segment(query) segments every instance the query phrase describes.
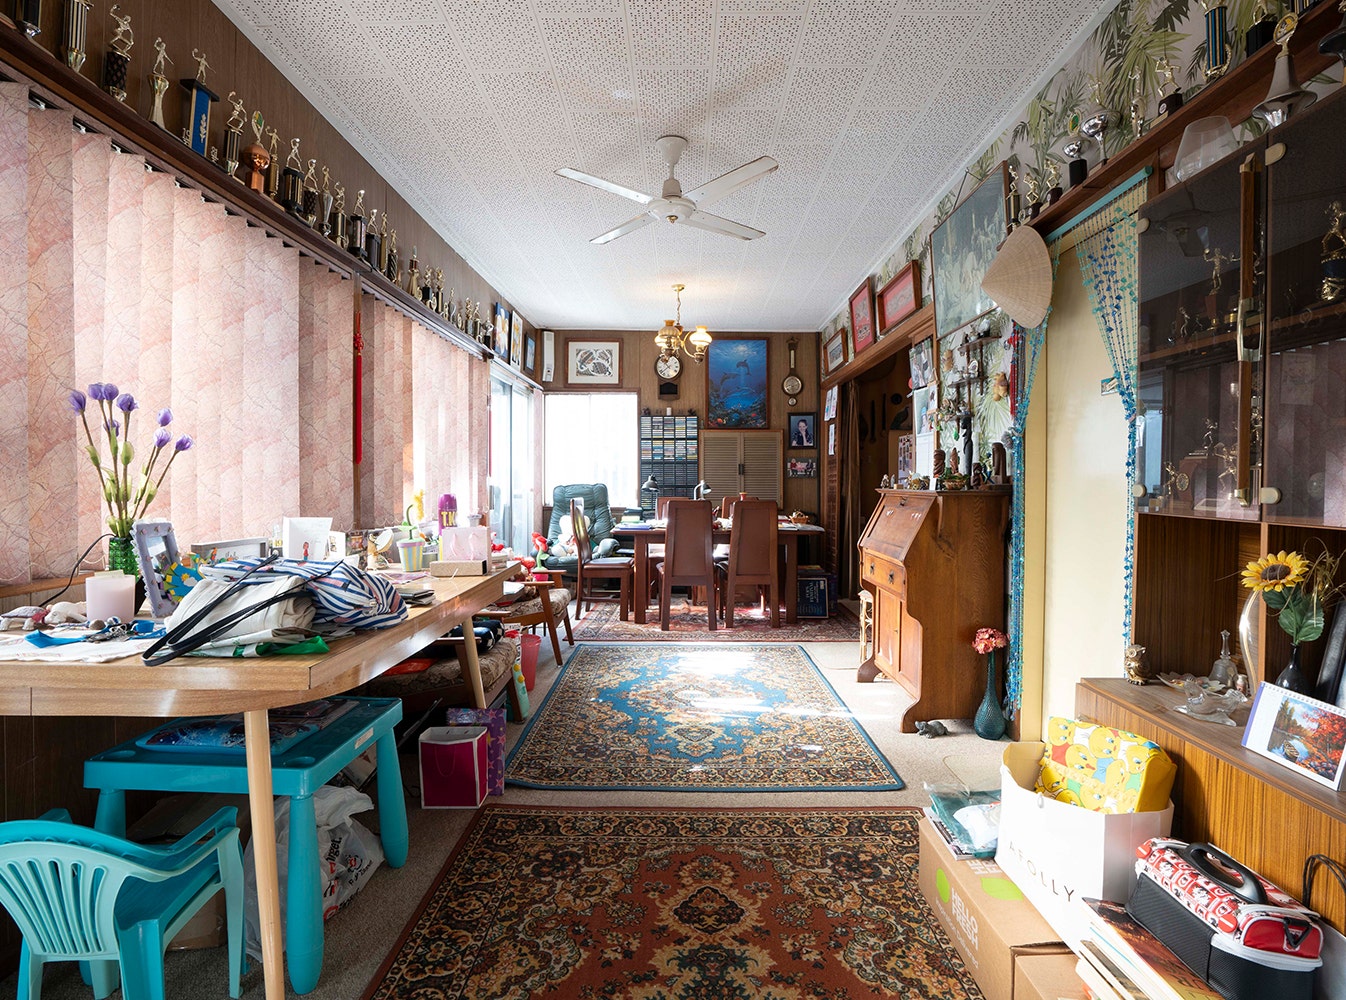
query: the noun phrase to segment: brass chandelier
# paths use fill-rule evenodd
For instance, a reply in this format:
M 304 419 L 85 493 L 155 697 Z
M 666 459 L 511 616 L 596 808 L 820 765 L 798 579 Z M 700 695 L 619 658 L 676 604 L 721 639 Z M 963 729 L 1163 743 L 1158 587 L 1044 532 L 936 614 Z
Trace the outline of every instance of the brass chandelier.
M 708 347 L 713 340 L 705 326 L 699 326 L 689 333 L 685 333 L 680 322 L 680 293 L 686 286 L 682 284 L 672 285 L 677 298 L 676 320 L 666 320 L 664 325 L 654 338 L 663 358 L 671 358 L 681 350 L 697 363 L 703 361 Z

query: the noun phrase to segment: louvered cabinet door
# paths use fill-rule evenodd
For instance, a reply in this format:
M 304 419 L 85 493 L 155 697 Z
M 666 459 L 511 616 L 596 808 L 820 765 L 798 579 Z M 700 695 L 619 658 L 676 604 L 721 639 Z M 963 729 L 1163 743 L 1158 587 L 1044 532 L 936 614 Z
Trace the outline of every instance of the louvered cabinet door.
M 766 500 L 774 500 L 779 506 L 783 501 L 783 471 L 782 436 L 779 431 L 744 431 L 742 435 L 742 471 L 740 492 Z
M 701 477 L 709 486 L 706 496 L 718 508 L 726 495 L 737 495 L 740 491 L 741 433 L 734 431 L 703 431 L 701 437 Z

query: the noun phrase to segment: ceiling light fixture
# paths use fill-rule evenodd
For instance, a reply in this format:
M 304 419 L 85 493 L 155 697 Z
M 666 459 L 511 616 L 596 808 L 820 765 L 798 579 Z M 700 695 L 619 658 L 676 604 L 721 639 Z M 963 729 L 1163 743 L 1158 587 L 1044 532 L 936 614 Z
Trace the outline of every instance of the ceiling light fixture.
M 685 333 L 680 322 L 680 292 L 686 288 L 684 284 L 673 284 L 677 299 L 676 320 L 666 320 L 664 325 L 655 337 L 656 344 L 664 358 L 672 358 L 680 349 L 696 362 L 701 362 L 704 358 L 708 347 L 712 341 L 712 337 L 705 326 L 698 326 L 690 333 Z

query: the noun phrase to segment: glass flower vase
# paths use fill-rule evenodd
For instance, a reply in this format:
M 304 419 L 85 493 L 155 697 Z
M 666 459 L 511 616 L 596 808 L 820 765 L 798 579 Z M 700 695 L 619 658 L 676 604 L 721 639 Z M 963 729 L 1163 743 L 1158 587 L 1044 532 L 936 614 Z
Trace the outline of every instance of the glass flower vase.
M 1275 680 L 1276 685 L 1301 694 L 1310 694 L 1310 689 L 1307 678 L 1300 668 L 1300 648 L 1299 644 L 1292 643 L 1290 657 L 1285 667 Z
M 108 555 L 107 564 L 109 570 L 119 569 L 129 575 L 139 577 L 139 565 L 133 541 L 131 537 L 114 536 L 108 540 Z
M 999 740 L 1004 736 L 1006 729 L 1006 722 L 998 697 L 998 681 L 995 649 L 987 652 L 987 670 L 984 696 L 975 714 L 974 721 L 974 730 L 979 737 L 989 740 Z

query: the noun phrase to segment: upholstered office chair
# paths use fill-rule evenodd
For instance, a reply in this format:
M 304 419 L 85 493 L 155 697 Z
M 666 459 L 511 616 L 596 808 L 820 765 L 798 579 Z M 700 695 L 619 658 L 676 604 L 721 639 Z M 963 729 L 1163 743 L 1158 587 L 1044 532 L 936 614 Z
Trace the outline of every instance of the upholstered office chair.
M 734 513 L 727 559 L 718 562 L 720 608 L 727 626 L 733 629 L 735 596 L 737 586 L 756 586 L 770 602 L 772 628 L 780 627 L 780 589 L 778 573 L 779 548 L 778 533 L 778 508 L 774 501 L 738 499 L 733 508 Z
M 586 601 L 591 608 L 593 603 L 600 600 L 612 600 L 610 596 L 593 594 L 590 586 L 594 580 L 607 579 L 617 579 L 620 585 L 619 598 L 621 620 L 627 620 L 632 607 L 632 594 L 634 583 L 634 559 L 630 557 L 613 556 L 595 557 L 582 509 L 577 500 L 571 500 L 571 508 L 577 551 L 577 618 L 584 618 Z
M 669 630 L 671 593 L 674 586 L 704 587 L 706 591 L 709 627 L 712 632 L 718 627 L 714 596 L 716 581 L 712 550 L 713 508 L 710 501 L 675 498 L 668 504 L 665 555 L 655 566 L 660 579 L 660 630 Z
M 225 891 L 230 997 L 239 998 L 243 958 L 243 865 L 234 807 L 221 809 L 173 846 L 150 847 L 72 824 L 66 810 L 52 810 L 39 819 L 0 823 L 0 903 L 7 909 L 22 934 L 17 996 L 19 1000 L 40 1000 L 43 965 L 59 961 L 88 962 L 95 996 L 102 1000 L 120 983 L 124 1000 L 163 1000 L 164 949 L 194 914 L 219 891 Z
M 589 538 L 595 559 L 615 555 L 619 542 L 611 536 L 614 527 L 606 483 L 561 485 L 554 488 L 552 498 L 552 509 L 547 535 L 549 549 L 558 541 L 561 531 L 561 517 L 572 513 L 572 500 L 579 499 L 585 514 L 589 519 Z M 545 563 L 546 569 L 559 570 L 569 576 L 576 575 L 577 557 L 549 555 Z

